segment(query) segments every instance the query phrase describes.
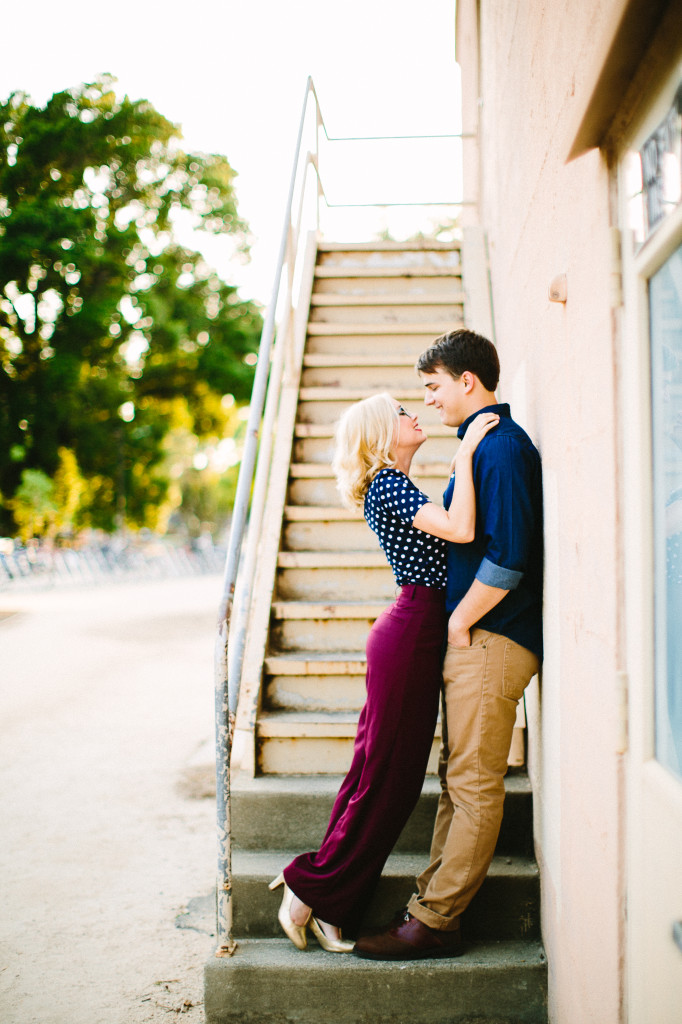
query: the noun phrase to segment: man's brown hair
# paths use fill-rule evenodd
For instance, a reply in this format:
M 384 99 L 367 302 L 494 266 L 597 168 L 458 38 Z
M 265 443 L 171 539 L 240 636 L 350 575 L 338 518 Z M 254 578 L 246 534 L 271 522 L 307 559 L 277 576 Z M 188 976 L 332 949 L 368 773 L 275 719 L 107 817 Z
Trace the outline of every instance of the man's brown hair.
M 416 365 L 417 372 L 431 373 L 442 368 L 457 380 L 466 371 L 475 374 L 487 391 L 494 392 L 499 382 L 500 366 L 496 349 L 492 342 L 480 335 L 468 329 L 458 329 L 440 336 L 419 358 Z

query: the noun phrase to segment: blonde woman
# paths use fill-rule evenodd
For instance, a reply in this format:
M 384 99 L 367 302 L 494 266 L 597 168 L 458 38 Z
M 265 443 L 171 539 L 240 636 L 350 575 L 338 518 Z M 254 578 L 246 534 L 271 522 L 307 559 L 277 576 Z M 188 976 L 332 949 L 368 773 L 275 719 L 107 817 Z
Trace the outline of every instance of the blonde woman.
M 333 467 L 344 503 L 352 507 L 362 506 L 367 523 L 377 535 L 400 588 L 397 599 L 374 623 L 367 642 L 367 698 L 360 716 L 352 763 L 334 804 L 327 832 L 318 851 L 297 856 L 269 888 L 285 887 L 279 918 L 283 930 L 298 948 L 306 949 L 308 927 L 326 951 L 351 952 L 354 943 L 343 938 L 341 929 L 356 930 L 387 859 L 419 797 L 435 730 L 440 694 L 442 650 L 447 623 L 444 599 L 446 541 L 466 543 L 473 539 L 476 513 L 471 458 L 481 438 L 500 421 L 496 414 L 481 414 L 471 423 L 455 457 L 456 481 L 449 511 L 432 503 L 409 478 L 411 459 L 427 438 L 417 419 L 385 392 L 359 402 L 345 412 L 338 425 Z

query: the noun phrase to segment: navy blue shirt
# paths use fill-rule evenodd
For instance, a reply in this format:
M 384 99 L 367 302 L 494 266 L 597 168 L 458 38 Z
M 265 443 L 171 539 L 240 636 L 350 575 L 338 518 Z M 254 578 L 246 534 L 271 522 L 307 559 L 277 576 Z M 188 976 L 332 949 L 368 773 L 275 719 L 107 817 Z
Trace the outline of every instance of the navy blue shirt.
M 487 406 L 470 417 L 458 428 L 458 436 L 462 438 L 471 420 L 482 411 L 498 413 L 501 421 L 480 442 L 473 456 L 473 476 L 476 495 L 476 524 L 474 541 L 467 544 L 447 543 L 446 606 L 451 612 L 469 589 L 475 577 L 485 584 L 510 591 L 502 601 L 477 622 L 476 626 L 508 637 L 542 658 L 542 601 L 543 567 L 542 489 L 540 456 L 527 434 L 511 417 L 509 404 Z M 454 473 L 444 494 L 444 506 L 449 509 L 454 487 Z
M 381 546 L 386 555 L 398 585 L 415 584 L 444 589 L 446 584 L 446 542 L 413 527 L 412 522 L 419 509 L 431 501 L 401 470 L 386 468 L 379 471 L 373 479 L 366 493 L 364 503 L 364 514 L 368 524 L 377 535 Z

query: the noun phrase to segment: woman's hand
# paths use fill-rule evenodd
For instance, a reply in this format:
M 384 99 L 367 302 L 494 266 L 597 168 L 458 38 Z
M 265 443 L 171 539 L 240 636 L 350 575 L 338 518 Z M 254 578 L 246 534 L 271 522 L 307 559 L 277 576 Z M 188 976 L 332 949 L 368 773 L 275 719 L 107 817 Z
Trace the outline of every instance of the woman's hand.
M 469 425 L 462 440 L 455 457 L 455 463 L 460 456 L 465 457 L 472 457 L 479 443 L 486 434 L 499 423 L 500 416 L 494 413 L 481 413 L 475 417 Z

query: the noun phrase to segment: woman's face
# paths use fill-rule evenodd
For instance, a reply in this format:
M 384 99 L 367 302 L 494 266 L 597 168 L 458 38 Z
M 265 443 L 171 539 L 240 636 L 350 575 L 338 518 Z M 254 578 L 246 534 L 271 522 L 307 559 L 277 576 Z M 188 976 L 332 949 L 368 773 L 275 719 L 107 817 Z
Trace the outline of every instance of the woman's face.
M 413 414 L 406 410 L 395 400 L 394 405 L 398 414 L 396 439 L 395 443 L 398 450 L 409 450 L 416 451 L 427 438 L 426 434 L 419 426 L 417 414 Z

